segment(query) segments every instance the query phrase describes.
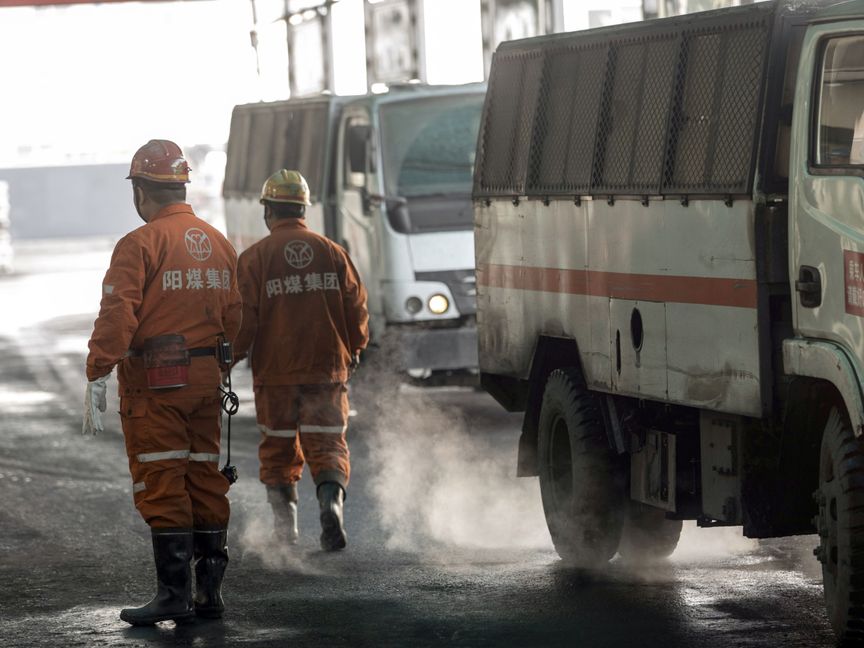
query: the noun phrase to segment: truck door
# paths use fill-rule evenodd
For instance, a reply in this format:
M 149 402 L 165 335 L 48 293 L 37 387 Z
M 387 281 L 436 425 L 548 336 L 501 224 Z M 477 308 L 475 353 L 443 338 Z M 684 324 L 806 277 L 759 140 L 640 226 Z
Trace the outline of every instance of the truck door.
M 377 220 L 374 216 L 369 195 L 376 195 L 376 166 L 373 161 L 374 151 L 371 125 L 368 113 L 361 109 L 346 110 L 342 118 L 337 143 L 337 195 L 338 223 L 336 240 L 345 247 L 352 259 L 368 291 L 368 306 L 370 314 L 370 325 L 375 335 L 383 331 L 383 309 L 380 297 L 379 257 L 380 253 L 377 232 Z
M 790 273 L 793 290 L 795 331 L 801 336 L 834 340 L 864 360 L 864 347 L 864 21 L 854 21 L 810 26 L 805 36 L 799 68 L 792 129 L 793 135 L 790 176 Z

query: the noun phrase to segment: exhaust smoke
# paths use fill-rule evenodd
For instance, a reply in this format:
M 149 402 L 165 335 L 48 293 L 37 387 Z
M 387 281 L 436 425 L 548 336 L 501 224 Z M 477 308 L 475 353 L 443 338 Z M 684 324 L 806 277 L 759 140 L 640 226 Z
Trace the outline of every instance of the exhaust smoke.
M 388 548 L 408 551 L 450 547 L 502 549 L 507 548 L 552 548 L 546 527 L 537 479 L 516 479 L 516 454 L 520 418 L 503 413 L 490 396 L 479 412 L 472 412 L 479 395 L 467 389 L 421 389 L 391 382 L 390 388 L 378 390 L 378 407 L 368 427 L 373 494 L 376 501 Z M 491 429 L 489 418 L 496 420 Z

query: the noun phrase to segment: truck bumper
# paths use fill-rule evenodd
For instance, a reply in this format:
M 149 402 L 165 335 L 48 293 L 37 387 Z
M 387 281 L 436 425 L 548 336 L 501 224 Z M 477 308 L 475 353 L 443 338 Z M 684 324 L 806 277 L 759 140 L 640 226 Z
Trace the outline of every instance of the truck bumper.
M 475 326 L 466 326 L 458 328 L 424 329 L 400 328 L 390 331 L 390 337 L 402 370 L 417 369 L 440 370 L 458 370 L 463 369 L 476 370 L 478 366 L 477 331 Z

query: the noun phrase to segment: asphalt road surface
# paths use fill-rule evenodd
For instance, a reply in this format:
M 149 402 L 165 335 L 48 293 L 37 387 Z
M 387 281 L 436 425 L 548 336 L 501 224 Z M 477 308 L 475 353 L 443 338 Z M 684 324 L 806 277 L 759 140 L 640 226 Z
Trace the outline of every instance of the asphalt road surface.
M 256 432 L 248 371 L 235 371 L 235 386 L 244 403 L 233 423 L 232 457 L 242 478 L 231 490 L 230 563 L 224 588 L 227 610 L 223 620 L 135 629 L 118 620 L 120 607 L 145 603 L 152 595 L 154 577 L 148 530 L 134 509 L 119 420 L 111 411 L 103 436 L 80 436 L 84 358 L 111 242 L 89 241 L 64 245 L 29 245 L 18 249 L 17 273 L 0 279 L 0 646 L 576 646 L 595 647 L 764 646 L 805 647 L 831 646 L 833 639 L 823 611 L 820 574 L 812 554 L 813 536 L 759 543 L 741 538 L 739 529 L 685 529 L 681 544 L 669 563 L 647 568 L 615 561 L 595 571 L 575 571 L 561 566 L 545 528 L 536 480 L 519 480 L 514 477 L 519 418 L 505 413 L 486 395 L 469 389 L 419 389 L 391 384 L 373 393 L 359 385 L 352 391 L 354 415 L 349 433 L 354 472 L 345 509 L 350 546 L 338 555 L 319 552 L 315 496 L 308 473 L 301 483 L 301 545 L 290 549 L 271 539 L 271 515 L 257 477 Z M 109 411 L 117 408 L 116 393 L 109 391 Z

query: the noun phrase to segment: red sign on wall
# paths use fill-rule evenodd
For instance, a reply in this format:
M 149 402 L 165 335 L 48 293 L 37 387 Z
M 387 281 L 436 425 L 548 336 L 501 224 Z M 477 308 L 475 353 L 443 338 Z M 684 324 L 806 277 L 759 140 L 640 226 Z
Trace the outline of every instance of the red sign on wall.
M 859 316 L 864 316 L 864 253 L 855 252 L 848 250 L 844 250 L 844 260 L 845 310 L 847 313 Z

